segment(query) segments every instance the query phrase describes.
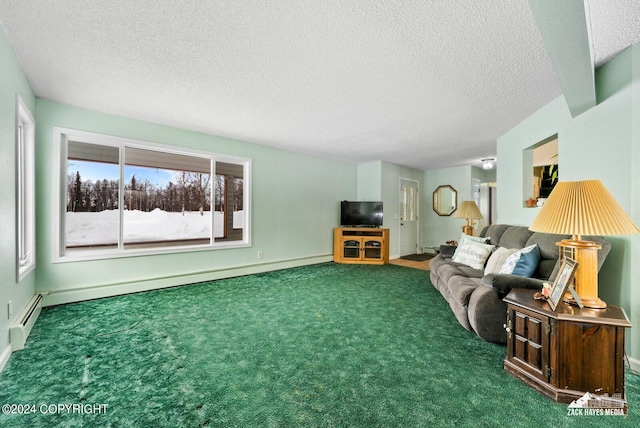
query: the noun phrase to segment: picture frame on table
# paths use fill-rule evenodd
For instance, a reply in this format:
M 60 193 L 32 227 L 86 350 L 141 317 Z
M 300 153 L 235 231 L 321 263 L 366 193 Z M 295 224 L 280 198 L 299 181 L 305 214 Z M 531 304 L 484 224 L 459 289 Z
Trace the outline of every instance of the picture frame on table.
M 578 263 L 574 260 L 568 257 L 564 257 L 557 275 L 551 288 L 551 291 L 547 301 L 552 310 L 555 311 L 559 303 L 563 298 L 570 286 L 573 291 L 572 282 Z

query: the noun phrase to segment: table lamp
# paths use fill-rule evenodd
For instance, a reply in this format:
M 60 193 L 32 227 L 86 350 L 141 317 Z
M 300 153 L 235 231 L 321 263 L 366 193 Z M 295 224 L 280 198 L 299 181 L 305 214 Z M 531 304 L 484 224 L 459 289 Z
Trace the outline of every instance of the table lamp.
M 464 234 L 469 235 L 473 235 L 473 230 L 474 220 L 482 219 L 483 217 L 477 205 L 474 201 L 463 201 L 455 212 L 454 211 L 453 217 L 458 218 L 465 218 L 467 221 L 466 225 L 462 226 L 462 230 Z
M 606 308 L 606 303 L 598 297 L 598 275 L 597 252 L 602 247 L 591 241 L 582 240 L 582 235 L 594 235 L 607 236 L 636 234 L 640 231 L 618 203 L 599 180 L 587 180 L 589 181 L 558 182 L 529 228 L 531 231 L 555 234 L 569 234 L 573 237 L 556 243 L 559 248 L 560 258 L 569 257 L 578 263 L 574 278 L 575 288 L 585 307 L 601 309 Z

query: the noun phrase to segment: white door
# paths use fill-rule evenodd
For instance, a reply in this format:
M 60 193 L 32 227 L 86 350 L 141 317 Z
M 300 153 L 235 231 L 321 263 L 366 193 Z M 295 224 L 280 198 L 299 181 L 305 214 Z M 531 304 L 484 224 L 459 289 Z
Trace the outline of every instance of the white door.
M 418 194 L 418 181 L 402 179 L 400 181 L 400 256 L 416 254 L 418 245 Z

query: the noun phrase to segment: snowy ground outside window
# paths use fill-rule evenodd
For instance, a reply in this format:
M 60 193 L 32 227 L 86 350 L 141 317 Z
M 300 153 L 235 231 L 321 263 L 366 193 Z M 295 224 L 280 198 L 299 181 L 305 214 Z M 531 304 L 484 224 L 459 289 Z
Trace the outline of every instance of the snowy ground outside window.
M 211 218 L 208 210 L 202 216 L 198 211 L 188 212 L 167 212 L 157 208 L 150 212 L 145 212 L 137 210 L 124 210 L 124 243 L 131 243 L 191 239 L 205 239 L 210 237 Z M 100 212 L 66 212 L 66 240 L 67 246 L 80 246 L 117 244 L 118 234 L 119 210 L 107 210 Z M 214 237 L 223 237 L 223 213 L 216 211 L 214 215 Z M 243 211 L 233 212 L 233 222 L 234 228 L 243 228 L 244 222 Z

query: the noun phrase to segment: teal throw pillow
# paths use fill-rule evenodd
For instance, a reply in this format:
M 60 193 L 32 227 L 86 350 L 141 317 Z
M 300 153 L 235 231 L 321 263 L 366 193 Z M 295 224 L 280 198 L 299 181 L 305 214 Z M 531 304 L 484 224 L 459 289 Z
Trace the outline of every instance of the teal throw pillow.
M 510 274 L 525 277 L 531 277 L 536 270 L 540 259 L 540 253 L 538 245 L 534 244 L 520 250 L 508 257 L 499 272 L 502 274 Z

